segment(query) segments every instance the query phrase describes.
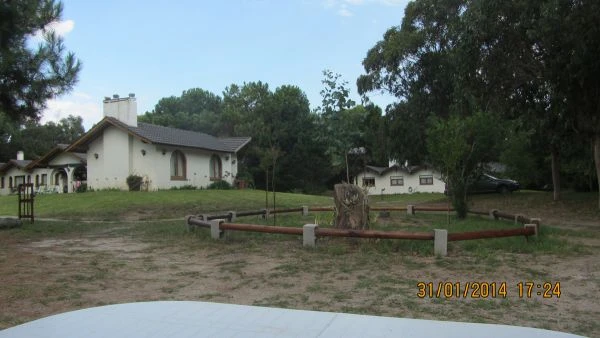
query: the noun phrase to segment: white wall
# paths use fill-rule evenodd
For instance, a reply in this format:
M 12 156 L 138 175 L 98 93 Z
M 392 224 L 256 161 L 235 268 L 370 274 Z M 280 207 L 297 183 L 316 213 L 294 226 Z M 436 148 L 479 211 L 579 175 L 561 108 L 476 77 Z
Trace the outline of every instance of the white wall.
M 10 184 L 10 179 L 12 176 L 12 186 L 16 188 L 17 186 L 16 177 L 19 176 L 24 176 L 24 182 L 22 183 L 27 183 L 27 177 L 32 175 L 31 174 L 31 173 L 26 172 L 16 167 L 11 167 L 4 175 L 4 188 L 0 190 L 0 194 L 3 195 L 7 195 L 11 193 Z M 34 177 L 34 176 L 33 175 L 31 179 L 33 183 Z
M 209 176 L 210 170 L 210 158 L 214 154 L 221 158 L 223 179 L 232 184 L 237 171 L 237 160 L 234 165 L 231 160 L 236 158 L 230 154 L 213 152 L 196 149 L 177 148 L 173 147 L 144 145 L 140 141 L 136 142 L 133 150 L 135 174 L 142 176 L 147 176 L 150 180 L 149 190 L 166 189 L 188 185 L 205 188 L 212 183 Z M 170 166 L 171 156 L 177 150 L 181 151 L 184 155 L 186 159 L 186 176 L 185 180 L 171 180 Z M 146 155 L 141 157 L 141 149 L 146 150 Z M 165 153 L 163 156 L 163 149 Z
M 102 136 L 91 142 L 87 154 L 88 186 L 96 190 L 101 189 L 115 188 L 127 190 L 126 178 L 130 175 L 136 175 L 148 178 L 148 190 L 168 189 L 188 185 L 205 188 L 212 183 L 209 176 L 211 155 L 215 154 L 221 158 L 222 165 L 223 179 L 232 184 L 237 173 L 237 159 L 234 154 L 213 152 L 196 149 L 190 149 L 148 144 L 115 128 L 109 127 L 104 131 Z M 171 180 L 170 169 L 171 154 L 177 150 L 181 151 L 186 156 L 186 176 L 184 180 Z M 94 154 L 98 154 L 97 160 Z
M 427 170 L 422 170 L 408 174 L 407 172 L 400 170 L 394 170 L 387 172 L 381 176 L 374 172 L 368 171 L 360 173 L 357 177 L 357 184 L 362 187 L 363 177 L 375 179 L 375 187 L 368 187 L 368 194 L 373 195 L 382 194 L 382 190 L 384 188 L 383 194 L 403 194 L 421 192 L 432 192 L 443 193 L 445 189 L 445 184 L 441 179 L 441 175 L 434 170 L 429 169 Z M 433 185 L 420 185 L 420 175 L 433 175 Z M 404 183 L 402 186 L 391 186 L 391 176 L 399 176 L 403 177 Z
M 68 166 L 66 165 L 72 166 L 70 167 L 76 166 L 81 164 L 81 160 L 77 157 L 71 153 L 67 153 L 63 152 L 53 158 L 48 164 L 50 166 Z
M 91 142 L 87 153 L 88 181 L 88 186 L 94 189 L 107 189 L 112 188 L 123 189 L 127 189 L 126 178 L 130 175 L 129 156 L 130 149 L 129 144 L 130 139 L 128 134 L 115 128 L 109 127 L 103 131 L 102 135 Z M 95 154 L 99 154 L 97 160 Z

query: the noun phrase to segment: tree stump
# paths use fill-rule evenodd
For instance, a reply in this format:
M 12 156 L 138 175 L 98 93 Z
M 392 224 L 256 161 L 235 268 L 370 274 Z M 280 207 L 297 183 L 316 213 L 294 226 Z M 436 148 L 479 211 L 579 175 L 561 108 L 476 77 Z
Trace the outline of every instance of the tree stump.
M 343 183 L 345 184 L 335 184 L 334 189 L 335 217 L 335 227 L 345 229 L 368 229 L 369 225 L 369 214 L 368 199 L 366 194 L 359 186 Z

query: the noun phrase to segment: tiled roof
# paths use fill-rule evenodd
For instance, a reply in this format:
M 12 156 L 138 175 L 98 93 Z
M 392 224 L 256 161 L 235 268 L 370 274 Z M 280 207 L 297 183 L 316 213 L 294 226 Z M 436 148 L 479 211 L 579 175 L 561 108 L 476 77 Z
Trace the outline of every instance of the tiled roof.
M 409 167 L 401 166 L 396 164 L 389 167 L 380 167 L 368 165 L 367 164 L 366 169 L 374 172 L 378 174 L 378 175 L 382 175 L 388 172 L 393 171 L 400 171 L 405 172 L 409 174 L 411 174 L 418 171 L 422 169 L 426 169 L 428 167 L 426 166 L 407 166 Z
M 10 167 L 14 166 L 20 169 L 25 168 L 28 164 L 32 162 L 31 160 L 20 160 L 12 159 L 5 163 L 1 165 L 0 166 L 0 173 L 3 173 L 7 171 Z
M 12 160 L 9 162 L 13 162 L 17 167 L 22 168 L 28 165 L 31 161 L 32 160 Z
M 237 152 L 252 139 L 248 137 L 217 138 L 207 134 L 199 132 L 191 131 L 139 122 L 137 127 L 130 126 L 112 117 L 106 117 L 101 123 L 105 121 L 118 126 L 143 139 L 152 143 L 165 145 L 198 148 L 215 151 L 228 152 Z
M 68 144 L 57 144 L 57 145 L 45 154 L 45 155 L 34 161 L 32 161 L 27 165 L 26 170 L 31 170 L 37 167 L 46 167 L 51 160 L 60 154 L 64 153 L 69 146 Z M 86 163 L 87 154 L 83 153 L 69 152 L 76 158 L 83 163 Z
M 236 152 L 238 151 L 248 143 L 251 139 L 250 137 L 231 137 L 229 138 L 219 138 L 220 141 L 232 152 Z

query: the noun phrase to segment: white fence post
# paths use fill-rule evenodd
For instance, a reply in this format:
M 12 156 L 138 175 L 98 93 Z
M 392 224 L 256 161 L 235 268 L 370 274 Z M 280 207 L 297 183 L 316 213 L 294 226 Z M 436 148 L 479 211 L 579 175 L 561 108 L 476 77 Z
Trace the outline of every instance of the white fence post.
M 315 231 L 318 227 L 318 225 L 314 224 L 305 224 L 303 227 L 303 246 L 314 247 L 315 247 L 316 242 L 316 238 Z
M 434 229 L 434 255 L 445 256 L 447 256 L 448 231 L 444 229 Z

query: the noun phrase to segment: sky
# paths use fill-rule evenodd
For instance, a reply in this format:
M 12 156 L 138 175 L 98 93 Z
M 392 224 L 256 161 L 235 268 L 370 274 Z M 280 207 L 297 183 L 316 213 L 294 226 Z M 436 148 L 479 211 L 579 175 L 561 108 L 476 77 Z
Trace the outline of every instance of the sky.
M 74 53 L 83 65 L 78 82 L 71 92 L 49 101 L 41 123 L 58 120 L 71 114 L 82 116 L 86 130 L 102 118 L 102 99 L 117 94 L 123 97 L 135 92 L 139 115 L 151 110 L 161 98 L 181 95 L 185 89 L 202 88 L 220 96 L 228 85 L 256 81 L 266 82 L 272 90 L 282 85 L 295 85 L 305 92 L 313 109 L 320 105 L 323 75 L 321 71 L 328 69 L 340 74 L 351 89 L 351 98 L 360 103 L 355 80 L 365 71 L 361 63 L 369 49 L 375 45 L 389 28 L 400 25 L 408 0 L 227 0 L 223 1 L 191 0 L 123 0 L 113 1 L 63 0 L 64 9 L 61 21 L 53 24 L 54 30 L 64 38 L 66 49 Z M 394 99 L 381 93 L 371 93 L 369 98 L 383 108 Z

